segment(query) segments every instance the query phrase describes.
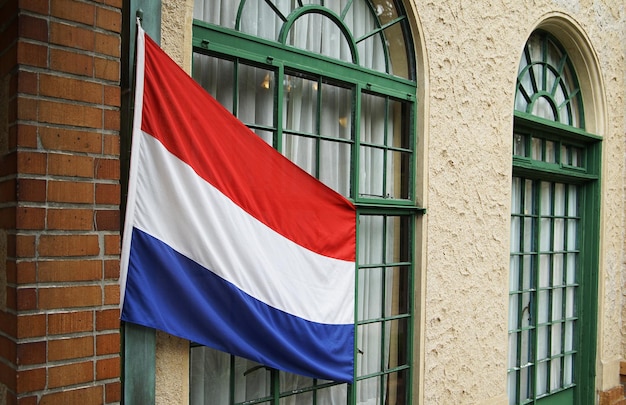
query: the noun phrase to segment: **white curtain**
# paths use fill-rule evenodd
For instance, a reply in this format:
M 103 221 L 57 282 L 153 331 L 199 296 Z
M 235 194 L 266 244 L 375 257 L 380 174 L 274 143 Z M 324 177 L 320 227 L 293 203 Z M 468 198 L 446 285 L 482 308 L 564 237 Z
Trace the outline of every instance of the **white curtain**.
M 275 84 L 273 73 L 259 68 L 240 65 L 235 79 L 234 63 L 200 55 L 194 55 L 194 76 L 209 92 L 247 124 L 272 125 L 274 85 L 284 86 L 282 126 L 284 130 L 283 153 L 302 168 L 345 196 L 350 193 L 350 143 L 323 140 L 306 134 L 349 140 L 351 135 L 354 94 L 352 90 L 337 84 L 288 73 L 283 83 Z M 228 404 L 230 382 L 231 356 L 202 346 L 191 350 L 191 404 Z M 295 23 L 288 37 L 287 44 L 312 52 L 350 62 L 353 56 L 347 42 L 338 27 L 329 19 L 317 14 L 307 14 Z M 360 216 L 359 264 L 384 263 L 383 253 L 396 257 L 400 227 L 398 221 L 379 216 Z M 359 274 L 358 295 L 358 319 L 363 320 L 381 318 L 384 308 L 391 308 L 394 273 L 381 268 L 364 270 Z M 383 337 L 382 323 L 373 323 L 358 329 L 357 347 L 360 354 L 356 360 L 357 376 L 378 372 L 388 362 L 392 349 L 388 347 L 381 353 L 381 338 L 391 346 L 392 328 L 386 327 Z M 383 149 L 365 148 L 361 153 L 360 187 L 362 194 L 381 196 L 394 193 L 394 174 L 388 174 L 387 188 L 383 190 L 383 173 L 394 173 L 396 169 L 393 159 L 389 158 L 386 168 Z M 235 401 L 243 401 L 269 395 L 269 371 L 256 363 L 237 358 L 235 362 Z M 278 39 L 282 21 L 263 0 L 248 0 L 242 14 L 241 31 L 270 40 Z M 360 138 L 363 142 L 384 145 L 386 106 L 384 97 L 364 96 L 362 101 Z M 196 0 L 193 18 L 234 29 L 239 2 L 227 0 Z M 346 18 L 358 37 L 375 28 L 373 18 L 364 0 L 354 2 Z M 380 404 L 380 395 L 385 391 L 380 378 L 371 378 L 356 385 L 358 404 Z M 362 65 L 384 71 L 384 59 L 381 45 L 372 39 L 358 45 Z M 346 384 L 320 390 L 316 394 L 316 404 L 346 405 Z M 280 385 L 283 392 L 311 386 L 313 379 L 281 372 Z M 283 398 L 280 405 L 294 405 L 311 402 L 311 392 Z M 297 4 L 296 0 L 276 0 L 275 5 L 286 16 Z M 349 0 L 340 0 L 326 6 L 339 15 Z M 239 85 L 238 105 L 234 105 L 233 90 L 236 79 Z M 257 130 L 257 134 L 271 144 L 271 134 Z M 386 128 L 390 136 L 397 135 L 392 122 Z

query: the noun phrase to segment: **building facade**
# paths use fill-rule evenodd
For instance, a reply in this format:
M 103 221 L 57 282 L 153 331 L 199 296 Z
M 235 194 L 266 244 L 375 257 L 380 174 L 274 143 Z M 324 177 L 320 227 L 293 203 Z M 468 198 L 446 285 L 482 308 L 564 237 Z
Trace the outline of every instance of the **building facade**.
M 626 74 L 626 6 L 620 1 L 451 2 L 354 0 L 333 2 L 185 0 L 0 1 L 0 329 L 0 404 L 102 403 L 441 404 L 625 404 L 620 377 L 626 373 Z M 349 386 L 290 375 L 156 331 L 119 322 L 119 258 L 130 141 L 135 22 L 138 16 L 151 37 L 210 93 L 268 143 L 316 177 L 356 203 L 358 220 L 355 384 Z

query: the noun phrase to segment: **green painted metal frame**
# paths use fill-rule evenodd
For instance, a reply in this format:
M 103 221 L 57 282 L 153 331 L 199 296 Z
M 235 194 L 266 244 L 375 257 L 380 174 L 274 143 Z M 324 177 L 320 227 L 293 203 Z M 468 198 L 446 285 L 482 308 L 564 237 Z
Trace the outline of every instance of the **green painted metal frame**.
M 519 156 L 513 156 L 513 176 L 555 182 L 562 182 L 580 187 L 583 210 L 580 214 L 580 263 L 577 277 L 579 293 L 577 302 L 581 305 L 577 319 L 578 330 L 575 337 L 575 345 L 580 348 L 575 359 L 575 375 L 576 385 L 573 391 L 565 391 L 524 403 L 560 405 L 564 404 L 585 405 L 594 401 L 595 391 L 595 366 L 597 334 L 598 283 L 600 219 L 599 215 L 601 201 L 600 184 L 601 162 L 601 138 L 583 130 L 515 111 L 515 131 L 528 135 L 526 152 L 529 153 L 530 137 L 547 139 L 575 144 L 583 148 L 585 159 L 585 168 L 573 168 L 558 162 L 553 164 L 542 162 Z M 584 342 L 584 347 L 579 345 Z
M 408 200 L 358 197 L 358 178 L 359 154 L 360 141 L 359 132 L 359 120 L 355 118 L 360 112 L 360 93 L 370 93 L 387 97 L 387 103 L 392 99 L 406 103 L 408 109 L 406 111 L 411 117 L 409 126 L 404 129 L 408 134 L 410 150 L 387 145 L 375 145 L 387 150 L 407 152 L 411 153 L 409 181 L 413 185 L 416 176 L 415 169 L 415 140 L 417 106 L 415 82 L 383 73 L 370 71 L 356 65 L 317 55 L 312 55 L 305 51 L 231 30 L 194 20 L 193 31 L 193 52 L 227 59 L 235 62 L 235 84 L 238 63 L 243 62 L 274 71 L 278 83 L 283 83 L 286 74 L 297 71 L 308 74 L 334 81 L 353 84 L 353 129 L 352 152 L 353 166 L 351 183 L 358 215 L 404 216 L 409 218 L 411 230 L 409 234 L 408 246 L 411 251 L 411 260 L 407 263 L 386 263 L 385 267 L 392 267 L 399 264 L 409 267 L 408 306 L 409 313 L 387 319 L 408 319 L 407 329 L 407 355 L 409 364 L 389 370 L 383 370 L 377 377 L 393 372 L 407 370 L 406 394 L 410 401 L 412 393 L 411 375 L 413 354 L 412 338 L 414 324 L 410 321 L 414 313 L 414 274 L 416 270 L 414 260 L 415 224 L 417 216 L 424 214 L 426 209 L 415 206 L 415 195 L 411 191 Z M 249 403 L 263 402 L 271 398 L 276 402 L 285 395 L 279 392 L 278 379 L 274 379 L 270 396 Z M 282 117 L 283 105 L 280 95 L 283 89 L 276 85 L 275 96 L 275 120 Z M 274 128 L 266 128 L 275 131 L 274 146 L 282 151 L 283 127 L 275 123 Z M 353 386 L 349 384 L 347 388 L 349 403 L 356 404 Z M 318 7 L 306 7 L 301 10 L 299 15 L 309 12 L 319 12 Z M 318 387 L 313 386 L 301 391 L 315 391 Z M 282 21 L 288 21 L 291 17 L 281 16 Z M 355 343 L 355 360 L 358 354 Z M 357 220 L 357 236 L 359 233 L 359 225 Z M 358 278 L 358 264 L 355 268 Z M 235 97 L 239 94 L 235 88 Z M 358 287 L 358 280 L 354 292 Z
M 122 13 L 123 22 L 122 26 L 121 83 L 122 90 L 121 105 L 121 128 L 120 132 L 121 146 L 121 170 L 122 196 L 121 217 L 123 222 L 127 194 L 133 117 L 134 113 L 135 59 L 137 24 L 137 18 L 139 18 L 146 33 L 158 43 L 160 42 L 161 20 L 161 0 L 131 0 L 123 2 Z M 133 404 L 155 404 L 156 335 L 153 329 L 130 323 L 122 323 L 121 330 L 122 378 L 122 403 Z

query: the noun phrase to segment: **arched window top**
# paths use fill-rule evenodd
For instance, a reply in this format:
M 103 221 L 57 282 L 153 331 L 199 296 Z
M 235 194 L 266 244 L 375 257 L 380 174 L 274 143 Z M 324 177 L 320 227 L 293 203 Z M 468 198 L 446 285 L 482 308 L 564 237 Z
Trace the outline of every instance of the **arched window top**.
M 528 40 L 522 55 L 518 72 L 515 102 L 515 110 L 552 121 L 578 128 L 584 129 L 584 114 L 581 90 L 571 61 L 564 49 L 551 34 L 541 31 L 535 31 Z
M 301 49 L 321 56 L 359 65 L 364 68 L 412 80 L 416 77 L 412 54 L 409 23 L 403 8 L 399 2 L 386 0 L 339 0 L 335 1 L 315 0 L 262 0 L 218 1 L 196 0 L 194 8 L 194 18 L 208 23 L 235 30 L 284 45 Z

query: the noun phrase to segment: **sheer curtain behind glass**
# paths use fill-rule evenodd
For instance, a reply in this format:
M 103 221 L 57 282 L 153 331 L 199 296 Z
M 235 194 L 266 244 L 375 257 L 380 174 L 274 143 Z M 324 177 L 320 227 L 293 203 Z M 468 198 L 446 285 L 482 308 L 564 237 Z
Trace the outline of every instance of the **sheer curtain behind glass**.
M 276 72 L 232 61 L 194 54 L 194 77 L 215 97 L 267 142 L 273 144 L 273 133 L 266 129 L 281 125 L 283 130 L 282 154 L 344 196 L 352 198 L 351 169 L 351 147 L 354 135 L 354 104 L 356 95 L 351 85 L 297 72 L 286 71 L 283 83 L 276 83 Z M 358 294 L 358 319 L 372 319 L 381 316 L 385 308 L 392 308 L 393 295 L 398 293 L 397 280 L 404 280 L 402 271 L 384 270 L 382 265 L 397 255 L 401 227 L 395 218 L 382 216 L 361 216 L 359 227 L 359 262 L 381 264 L 379 268 L 361 272 L 359 277 Z M 191 359 L 191 404 L 229 404 L 232 369 L 235 377 L 233 396 L 236 402 L 256 399 L 270 395 L 270 380 L 272 371 L 254 362 L 230 356 L 209 348 L 193 348 Z M 286 44 L 349 63 L 354 59 L 344 35 L 335 23 L 322 14 L 306 14 L 295 22 L 288 36 Z M 400 165 L 383 148 L 373 147 L 364 149 L 359 183 L 362 195 L 394 196 L 395 179 L 399 176 Z M 388 365 L 390 354 L 398 343 L 392 339 L 393 327 L 383 329 L 382 322 L 358 329 L 357 377 L 379 371 Z M 394 144 L 384 139 L 402 136 L 394 122 L 401 115 L 390 113 L 385 97 L 363 96 L 360 116 L 362 141 L 375 145 Z M 248 0 L 243 10 L 239 29 L 248 34 L 271 40 L 278 38 L 283 21 L 263 0 Z M 196 0 L 194 18 L 224 27 L 235 28 L 239 2 L 227 0 Z M 354 1 L 345 19 L 353 28 L 355 38 L 376 29 L 369 5 L 362 1 Z M 384 71 L 384 55 L 376 35 L 358 45 L 360 65 Z M 380 384 L 380 378 L 374 378 L 358 384 L 358 404 L 378 404 L 387 391 Z M 315 391 L 316 404 L 346 404 L 346 385 L 341 385 Z M 286 392 L 312 386 L 312 379 L 280 372 L 280 391 Z M 283 86 L 283 114 L 274 123 L 274 86 Z M 281 399 L 281 405 L 310 404 L 313 391 Z M 297 1 L 280 0 L 273 2 L 285 17 L 296 7 Z M 339 14 L 350 1 L 342 0 L 325 5 Z

